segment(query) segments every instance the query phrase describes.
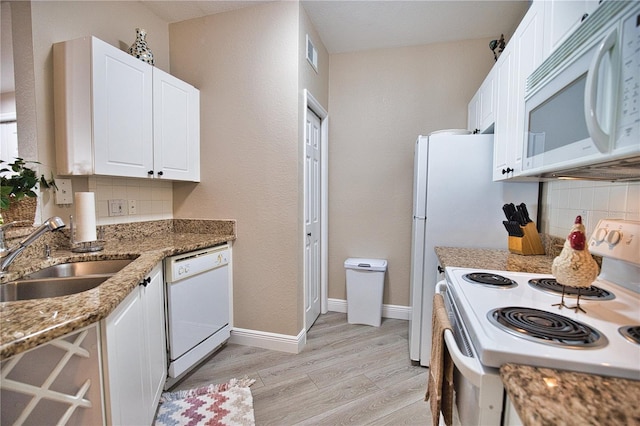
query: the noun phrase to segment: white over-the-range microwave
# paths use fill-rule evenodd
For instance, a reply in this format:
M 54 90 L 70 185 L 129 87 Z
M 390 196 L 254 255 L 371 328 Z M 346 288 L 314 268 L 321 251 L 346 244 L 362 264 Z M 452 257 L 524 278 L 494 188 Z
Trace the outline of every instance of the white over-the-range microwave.
M 605 2 L 528 77 L 525 101 L 525 128 L 528 132 L 525 140 L 522 161 L 522 176 L 532 176 L 544 178 L 575 178 L 617 181 L 640 181 L 640 3 L 635 1 L 620 1 L 610 0 Z

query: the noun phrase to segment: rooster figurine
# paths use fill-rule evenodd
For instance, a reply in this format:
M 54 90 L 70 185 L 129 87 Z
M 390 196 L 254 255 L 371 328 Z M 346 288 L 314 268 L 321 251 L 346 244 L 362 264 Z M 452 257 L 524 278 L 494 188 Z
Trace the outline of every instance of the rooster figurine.
M 563 286 L 562 302 L 552 305 L 561 308 L 564 306 L 576 311 L 580 310 L 586 312 L 580 306 L 580 289 L 590 287 L 596 278 L 599 272 L 599 268 L 596 262 L 591 255 L 586 245 L 585 228 L 582 222 L 581 216 L 577 216 L 572 229 L 565 242 L 561 253 L 553 260 L 552 267 L 552 273 L 555 277 L 558 283 Z M 564 290 L 565 286 L 569 286 L 578 288 L 577 302 L 575 306 L 571 307 L 564 304 Z

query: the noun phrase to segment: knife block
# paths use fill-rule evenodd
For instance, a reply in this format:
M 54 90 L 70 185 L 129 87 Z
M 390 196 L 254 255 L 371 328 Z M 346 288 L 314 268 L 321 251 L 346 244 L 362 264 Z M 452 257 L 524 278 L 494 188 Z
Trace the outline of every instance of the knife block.
M 508 242 L 509 252 L 522 255 L 541 255 L 545 254 L 544 248 L 541 241 L 539 234 L 535 225 L 533 222 L 529 222 L 526 226 L 521 226 L 524 236 L 520 237 L 508 236 Z

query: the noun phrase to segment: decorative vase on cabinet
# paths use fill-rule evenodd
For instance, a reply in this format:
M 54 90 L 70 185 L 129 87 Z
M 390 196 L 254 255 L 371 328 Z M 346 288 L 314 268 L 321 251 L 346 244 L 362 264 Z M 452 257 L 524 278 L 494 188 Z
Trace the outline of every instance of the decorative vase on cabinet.
M 128 51 L 131 55 L 151 65 L 154 65 L 154 59 L 153 54 L 151 50 L 147 45 L 146 36 L 147 34 L 145 30 L 140 28 L 136 28 L 136 38 L 135 42 L 131 45 Z

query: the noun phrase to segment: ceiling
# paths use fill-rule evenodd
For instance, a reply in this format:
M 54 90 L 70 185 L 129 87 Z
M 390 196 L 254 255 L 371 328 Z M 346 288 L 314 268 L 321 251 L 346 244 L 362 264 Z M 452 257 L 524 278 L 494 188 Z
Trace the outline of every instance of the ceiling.
M 300 0 L 304 8 L 319 33 L 323 43 L 331 54 L 375 49 L 427 44 L 460 40 L 493 37 L 497 38 L 502 34 L 512 34 L 530 4 L 528 0 L 441 0 Z M 171 23 L 255 5 L 268 0 L 256 1 L 169 1 L 143 0 L 142 3 L 167 22 Z
M 345 0 L 300 0 L 318 32 L 324 45 L 331 54 L 377 49 L 427 44 L 460 40 L 495 37 L 513 32 L 528 8 L 529 0 Z M 143 4 L 166 22 L 173 23 L 259 4 L 270 0 L 141 0 Z M 2 31 L 2 91 L 13 91 L 13 72 L 6 67 L 12 63 L 12 53 L 10 35 Z M 2 13 L 2 29 L 10 28 L 6 20 L 10 14 Z M 3 0 L 3 9 L 7 6 Z

